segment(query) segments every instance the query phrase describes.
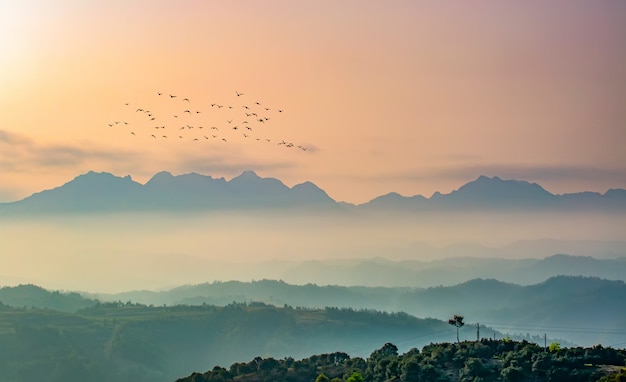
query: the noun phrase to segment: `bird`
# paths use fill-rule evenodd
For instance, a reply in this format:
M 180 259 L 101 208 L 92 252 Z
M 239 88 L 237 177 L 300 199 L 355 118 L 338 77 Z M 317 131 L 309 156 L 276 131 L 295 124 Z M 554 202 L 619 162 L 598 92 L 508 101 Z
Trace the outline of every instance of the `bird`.
M 163 94 L 161 92 L 157 92 L 157 93 L 159 96 Z
M 131 132 L 132 135 L 137 135 L 133 132 Z
M 164 138 L 167 138 L 167 136 L 165 135 L 161 136 Z
M 236 90 L 236 94 L 238 97 L 244 95 L 244 93 L 240 93 L 237 91 Z
M 284 111 L 281 109 L 276 110 L 280 113 L 281 113 Z
M 156 138 L 156 136 L 154 134 L 150 135 L 154 138 Z
M 190 110 L 184 110 L 185 113 L 187 113 L 191 114 Z
M 210 129 L 217 130 L 219 130 L 217 127 L 213 126 L 211 127 L 210 128 Z
M 184 98 L 183 101 L 185 101 L 189 103 L 190 102 L 188 98 Z
M 172 94 L 168 95 L 171 97 L 169 98 L 174 98 L 178 96 L 174 95 L 170 95 Z

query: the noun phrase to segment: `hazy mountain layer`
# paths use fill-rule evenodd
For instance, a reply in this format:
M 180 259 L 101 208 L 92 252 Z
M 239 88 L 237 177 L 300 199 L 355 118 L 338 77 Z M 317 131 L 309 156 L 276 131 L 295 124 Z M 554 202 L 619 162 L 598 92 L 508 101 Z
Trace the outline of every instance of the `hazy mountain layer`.
M 247 171 L 229 181 L 193 173 L 175 176 L 167 172 L 161 172 L 155 175 L 144 185 L 133 181 L 130 176 L 118 177 L 108 173 L 97 173 L 93 171 L 82 175 L 59 187 L 37 193 L 17 202 L 0 204 L 0 214 L 29 214 L 126 211 L 159 211 L 196 212 L 204 210 L 245 209 L 308 208 L 342 211 L 346 208 L 372 212 L 389 211 L 397 212 L 489 210 L 524 210 L 528 209 L 585 210 L 612 212 L 626 210 L 626 189 L 612 189 L 603 194 L 590 192 L 559 195 L 552 194 L 537 184 L 518 180 L 503 180 L 498 177 L 489 178 L 484 175 L 448 194 L 436 193 L 429 198 L 419 195 L 407 197 L 392 193 L 378 197 L 358 207 L 334 201 L 321 189 L 309 181 L 290 188 L 277 179 L 260 177 L 252 171 Z
M 560 276 L 531 286 L 523 286 L 491 280 L 476 279 L 450 287 L 434 287 L 422 289 L 406 288 L 378 288 L 305 285 L 291 285 L 281 281 L 264 280 L 250 283 L 230 282 L 185 286 L 162 292 L 131 292 L 114 295 L 97 295 L 101 299 L 108 300 L 135 301 L 147 304 L 188 304 L 192 305 L 211 304 L 223 305 L 232 302 L 260 301 L 279 306 L 286 305 L 319 308 L 328 306 L 401 312 L 406 312 L 417 317 L 430 317 L 445 320 L 455 314 L 463 314 L 469 321 L 495 327 L 513 333 L 548 333 L 553 336 L 560 336 L 575 343 L 588 346 L 598 343 L 614 342 L 617 333 L 626 334 L 623 328 L 626 323 L 626 304 L 621 303 L 626 293 L 626 286 L 623 281 L 612 281 L 593 278 Z

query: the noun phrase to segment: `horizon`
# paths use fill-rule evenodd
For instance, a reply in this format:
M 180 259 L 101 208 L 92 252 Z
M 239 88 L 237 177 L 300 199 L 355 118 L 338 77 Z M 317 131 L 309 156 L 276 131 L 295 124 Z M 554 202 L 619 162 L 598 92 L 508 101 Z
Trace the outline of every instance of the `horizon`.
M 405 195 L 445 193 L 481 174 L 538 183 L 555 195 L 579 191 L 603 192 L 610 188 L 626 188 L 626 168 L 622 144 L 626 139 L 626 112 L 621 102 L 626 96 L 626 4 L 622 2 L 591 2 L 511 3 L 483 0 L 471 4 L 434 2 L 305 2 L 298 5 L 281 0 L 253 3 L 136 1 L 131 5 L 101 1 L 55 4 L 40 0 L 0 4 L 1 24 L 0 68 L 4 74 L 0 96 L 0 201 L 14 201 L 88 170 L 131 175 L 141 183 L 163 168 L 175 173 L 199 172 L 228 179 L 249 168 L 263 177 L 277 178 L 289 185 L 310 181 L 323 188 L 334 199 L 359 204 L 391 191 Z M 137 109 L 150 110 L 154 121 Z

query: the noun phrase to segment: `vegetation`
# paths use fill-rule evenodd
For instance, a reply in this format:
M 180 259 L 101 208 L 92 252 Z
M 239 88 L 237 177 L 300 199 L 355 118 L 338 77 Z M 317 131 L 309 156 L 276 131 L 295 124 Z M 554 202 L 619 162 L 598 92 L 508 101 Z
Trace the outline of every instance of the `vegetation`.
M 411 288 L 386 288 L 303 285 L 292 285 L 281 281 L 263 280 L 249 283 L 239 282 L 220 282 L 182 287 L 159 293 L 130 293 L 109 297 L 115 300 L 130 300 L 148 304 L 161 305 L 165 303 L 169 305 L 180 304 L 199 305 L 203 304 L 225 305 L 233 301 L 242 302 L 259 301 L 278 306 L 288 305 L 321 308 L 328 306 L 385 311 L 401 311 L 419 317 L 430 317 L 448 321 L 452 313 L 460 312 L 473 323 L 480 322 L 507 331 L 525 333 L 529 325 L 540 328 L 532 334 L 542 335 L 555 327 L 572 344 L 591 346 L 598 343 L 613 344 L 615 335 L 620 334 L 626 326 L 626 304 L 618 304 L 626 294 L 626 284 L 622 281 L 603 280 L 598 278 L 558 276 L 536 285 L 523 286 L 491 280 L 476 279 L 454 286 L 442 286 L 423 289 Z M 460 340 L 476 338 L 474 329 L 467 325 L 459 329 Z M 371 274 L 376 275 L 376 270 L 371 268 Z M 562 338 L 558 340 L 566 346 Z
M 262 370 L 273 370 L 279 364 L 271 359 L 288 357 L 302 357 L 335 349 L 344 349 L 360 356 L 386 341 L 405 341 L 412 338 L 414 344 L 425 339 L 450 334 L 446 322 L 430 319 L 418 319 L 407 314 L 333 308 L 315 309 L 270 306 L 262 303 L 234 303 L 223 307 L 211 306 L 149 306 L 127 302 L 96 303 L 97 304 L 74 313 L 28 307 L 16 307 L 0 304 L 0 382 L 13 382 L 37 380 L 68 382 L 76 381 L 109 382 L 120 381 L 147 382 L 172 380 L 193 370 L 201 370 L 205 364 L 225 364 L 259 355 L 266 357 L 261 364 Z
M 257 357 L 246 363 L 235 363 L 227 369 L 218 366 L 203 374 L 195 373 L 176 382 L 208 382 L 225 381 L 255 382 L 259 381 L 318 382 L 375 382 L 444 381 L 504 381 L 582 381 L 621 381 L 626 374 L 626 351 L 598 346 L 587 348 L 560 348 L 550 351 L 528 341 L 496 340 L 483 339 L 479 342 L 443 343 L 426 345 L 420 352 L 416 347 L 399 356 L 397 347 L 391 343 L 387 343 L 366 358 L 351 358 L 347 354 L 338 352 L 313 356 L 297 361 L 292 358 L 277 359 Z

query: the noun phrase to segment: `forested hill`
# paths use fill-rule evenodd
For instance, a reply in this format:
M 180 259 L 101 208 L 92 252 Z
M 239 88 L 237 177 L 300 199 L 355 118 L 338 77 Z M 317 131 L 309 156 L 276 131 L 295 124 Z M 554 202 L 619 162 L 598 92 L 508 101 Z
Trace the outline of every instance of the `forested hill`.
M 612 335 L 626 327 L 626 304 L 620 303 L 626 295 L 626 284 L 622 281 L 613 281 L 587 277 L 558 276 L 536 285 L 523 286 L 491 280 L 475 279 L 462 284 L 448 287 L 442 286 L 422 289 L 410 288 L 380 288 L 304 285 L 292 285 L 279 281 L 265 280 L 253 282 L 220 282 L 182 287 L 163 292 L 137 292 L 108 296 L 112 300 L 130 300 L 150 304 L 209 304 L 224 305 L 230 302 L 260 301 L 279 306 L 285 305 L 321 308 L 326 306 L 406 312 L 417 317 L 430 317 L 446 320 L 455 312 L 461 312 L 471 320 L 499 328 L 504 332 L 521 333 L 557 334 L 576 344 L 591 346 L 598 343 L 612 344 Z
M 152 307 L 138 304 L 118 303 L 101 303 L 74 313 L 65 313 L 49 309 L 15 308 L 0 303 L 0 382 L 10 382 L 40 380 L 51 382 L 108 382 L 129 381 L 138 382 L 171 381 L 194 370 L 202 370 L 209 365 L 229 364 L 240 359 L 250 359 L 258 355 L 280 359 L 287 357 L 298 358 L 339 349 L 353 355 L 364 356 L 382 344 L 391 340 L 407 349 L 413 346 L 421 346 L 431 341 L 451 341 L 455 336 L 454 328 L 442 321 L 431 319 L 421 319 L 402 313 L 388 313 L 335 308 L 315 309 L 270 306 L 261 303 L 231 304 L 223 307 L 211 306 L 198 306 Z
M 237 362 L 226 368 L 217 366 L 203 374 L 195 373 L 176 382 L 196 382 L 235 381 L 246 382 L 269 381 L 310 382 L 332 382 L 443 381 L 533 381 L 537 382 L 550 381 L 586 382 L 591 381 L 623 381 L 626 377 L 626 351 L 598 346 L 591 348 L 561 348 L 555 342 L 547 349 L 526 341 L 518 342 L 506 340 L 483 340 L 479 342 L 445 343 L 426 345 L 421 351 L 414 348 L 401 355 L 394 344 L 388 343 L 365 358 L 351 358 L 348 354 L 340 352 L 321 354 L 298 360 L 291 358 L 279 359 L 257 357 L 248 362 Z
M 97 300 L 86 298 L 75 292 L 69 292 L 63 293 L 59 291 L 49 291 L 41 287 L 30 284 L 26 284 L 12 287 L 8 286 L 0 288 L 0 302 L 6 305 L 17 307 L 32 307 L 44 309 L 51 309 L 63 312 L 73 312 L 96 304 Z
M 277 306 L 303 307 L 313 309 L 331 307 L 396 312 L 405 312 L 416 317 L 430 317 L 445 321 L 453 314 L 460 313 L 466 316 L 471 322 L 493 327 L 504 333 L 542 335 L 546 333 L 552 337 L 561 338 L 578 345 L 589 346 L 600 343 L 606 345 L 614 344 L 613 336 L 624 332 L 626 325 L 626 304 L 621 303 L 626 293 L 626 284 L 622 281 L 612 281 L 595 278 L 559 276 L 535 285 L 523 286 L 491 280 L 478 279 L 450 287 L 414 288 L 384 288 L 305 285 L 293 285 L 280 281 L 266 280 L 251 282 L 219 282 L 181 287 L 161 292 L 142 291 L 113 295 L 94 295 L 82 296 L 77 293 L 52 292 L 33 285 L 0 288 L 0 303 L 14 307 L 35 307 L 67 312 L 74 312 L 84 308 L 94 306 L 98 300 L 118 303 L 122 301 L 156 306 L 193 305 L 207 305 L 226 306 L 234 302 L 243 303 L 261 302 Z M 472 338 L 473 332 L 462 333 L 462 339 Z

